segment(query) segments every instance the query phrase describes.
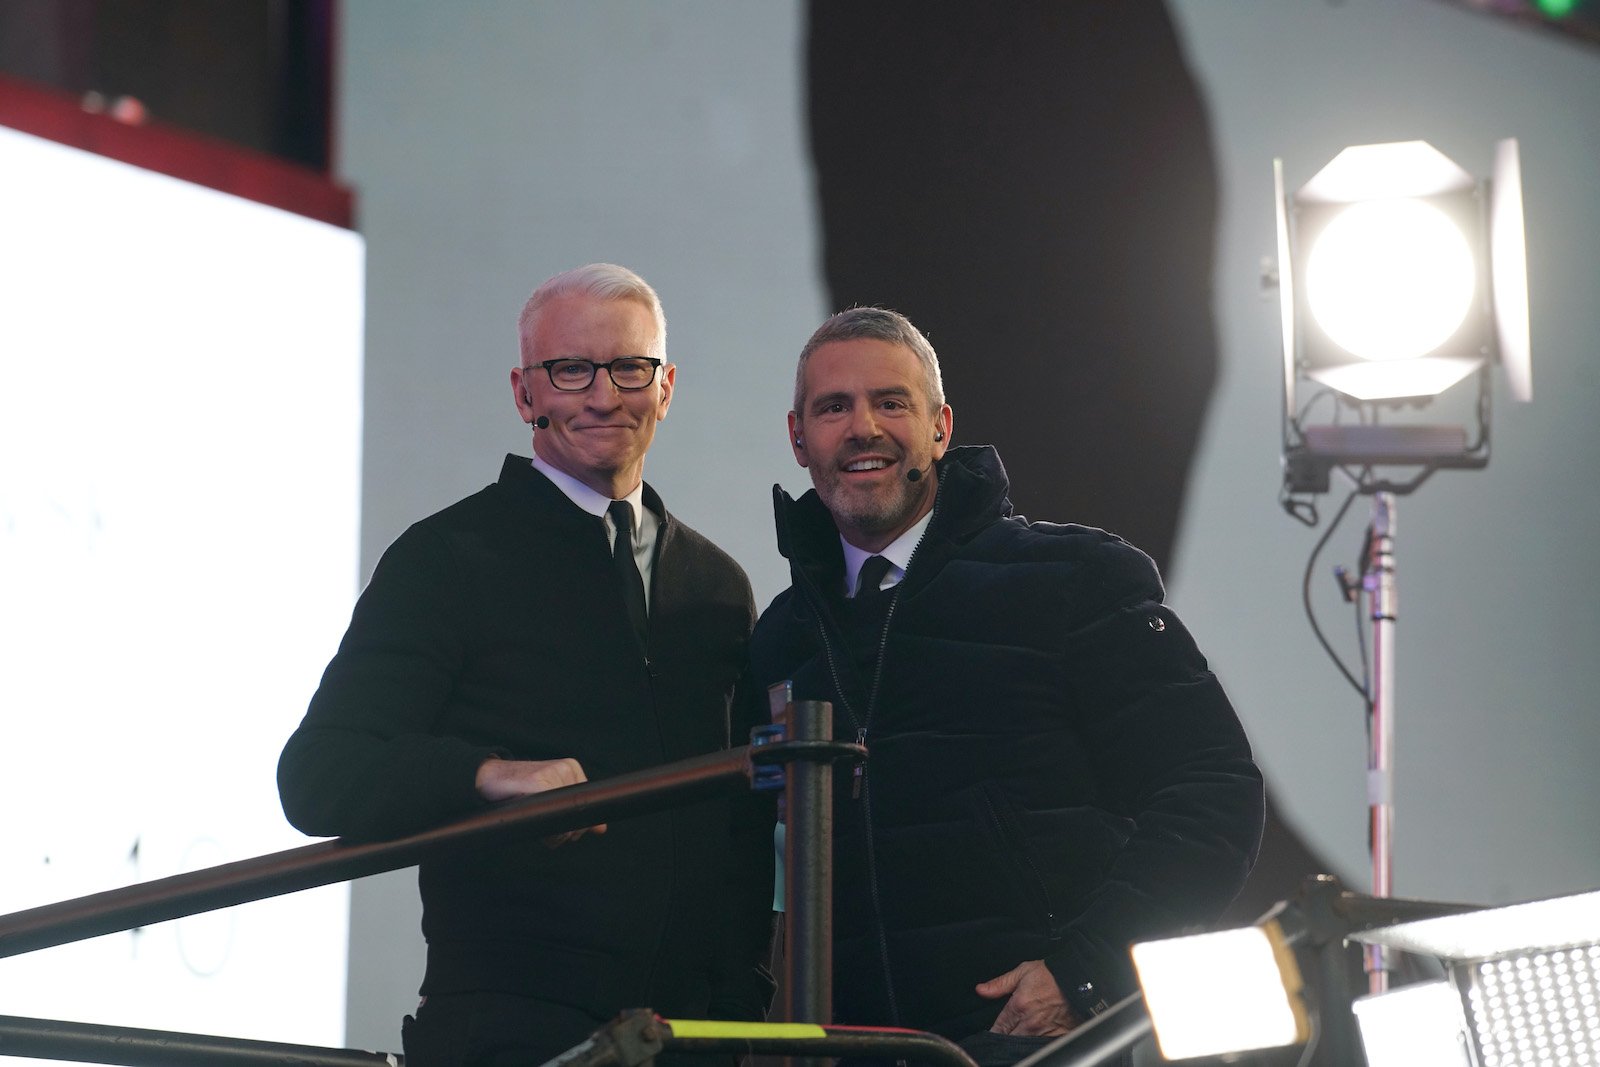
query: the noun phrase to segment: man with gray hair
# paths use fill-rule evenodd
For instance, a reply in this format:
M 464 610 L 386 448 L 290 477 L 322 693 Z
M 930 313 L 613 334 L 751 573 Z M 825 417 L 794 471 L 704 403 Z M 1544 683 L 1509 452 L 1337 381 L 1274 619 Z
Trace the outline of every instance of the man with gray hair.
M 496 483 L 409 528 L 385 553 L 355 609 L 350 626 L 279 766 L 279 789 L 289 821 L 308 834 L 362 839 L 396 838 L 472 813 L 494 802 L 679 760 L 748 741 L 747 700 L 735 699 L 754 613 L 749 580 L 732 559 L 668 512 L 642 476 L 645 456 L 673 397 L 676 367 L 666 361 L 664 316 L 656 292 L 631 270 L 598 263 L 554 276 L 534 291 L 520 318 L 521 359 L 510 375 L 514 404 L 532 434 L 532 459 L 507 455 Z M 650 1007 L 668 1016 L 760 1020 L 773 990 L 764 965 L 771 929 L 770 802 L 711 800 L 549 839 L 498 845 L 421 864 L 419 874 L 428 951 L 421 1005 L 402 1030 L 410 1067 L 538 1064 L 577 1044 L 624 1007 Z
M 981 1064 L 1012 1064 L 1133 990 L 1128 943 L 1213 921 L 1241 886 L 1254 858 L 1263 819 L 1262 781 L 1232 707 L 1176 614 L 1162 604 L 1163 588 L 1151 559 L 1113 535 L 1090 527 L 1028 521 L 1012 513 L 1004 467 L 990 446 L 950 447 L 954 413 L 944 397 L 937 357 L 925 337 L 901 314 L 857 307 L 826 320 L 801 351 L 789 427 L 791 448 L 815 487 L 796 501 L 775 487 L 779 548 L 791 563 L 792 585 L 762 614 L 751 640 L 753 673 L 762 685 L 790 680 L 794 699 L 832 701 L 836 736 L 868 745 L 865 767 L 838 778 L 835 800 L 835 1022 L 926 1028 L 961 1042 Z M 1025 376 L 1009 364 L 995 369 L 1014 388 L 1026 388 Z

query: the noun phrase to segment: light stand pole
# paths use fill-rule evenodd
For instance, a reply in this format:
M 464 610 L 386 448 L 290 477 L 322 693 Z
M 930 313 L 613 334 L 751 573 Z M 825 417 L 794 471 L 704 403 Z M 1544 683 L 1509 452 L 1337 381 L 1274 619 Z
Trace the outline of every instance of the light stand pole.
M 1492 179 L 1478 178 L 1422 140 L 1349 146 L 1292 192 L 1279 159 L 1272 164 L 1278 260 L 1269 281 L 1278 291 L 1282 345 L 1283 506 L 1295 519 L 1316 526 L 1316 508 L 1305 497 L 1327 492 L 1331 470 L 1362 470 L 1357 491 L 1373 495 L 1371 530 L 1362 579 L 1371 621 L 1373 650 L 1371 678 L 1359 682 L 1322 640 L 1348 680 L 1362 689 L 1368 709 L 1368 806 L 1373 895 L 1392 897 L 1395 601 L 1394 546 L 1395 501 L 1439 469 L 1482 469 L 1489 461 L 1490 367 L 1502 365 L 1514 399 L 1531 400 L 1531 350 L 1519 148 L 1514 138 L 1497 142 Z M 1456 413 L 1475 415 L 1476 427 L 1422 421 L 1404 409 L 1428 405 L 1448 392 Z M 1372 946 L 1365 961 L 1373 994 L 1388 989 L 1388 960 L 1382 947 Z M 1308 422 L 1317 400 L 1327 394 L 1339 408 L 1330 424 Z M 1387 466 L 1418 470 L 1415 478 L 1399 484 L 1375 478 L 1374 471 Z M 1476 377 L 1475 406 L 1457 385 Z M 1338 417 L 1345 407 L 1364 409 L 1357 424 Z
M 1368 777 L 1369 838 L 1372 866 L 1372 896 L 1383 899 L 1393 895 L 1394 675 L 1394 645 L 1397 604 L 1394 551 L 1397 497 L 1391 491 L 1379 491 L 1373 496 L 1371 537 L 1363 575 L 1363 587 L 1368 599 L 1373 639 Z M 1364 951 L 1370 993 L 1383 993 L 1388 987 L 1389 960 L 1386 946 L 1370 943 Z

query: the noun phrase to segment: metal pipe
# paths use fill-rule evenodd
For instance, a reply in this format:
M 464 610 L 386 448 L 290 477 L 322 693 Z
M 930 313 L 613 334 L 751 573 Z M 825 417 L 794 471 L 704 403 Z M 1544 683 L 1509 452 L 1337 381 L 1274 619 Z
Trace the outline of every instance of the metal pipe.
M 763 1023 L 672 1019 L 659 1017 L 648 1009 L 627 1009 L 574 1047 L 547 1061 L 542 1067 L 644 1067 L 663 1052 L 767 1057 L 782 1056 L 843 1056 L 928 1063 L 943 1067 L 978 1067 L 971 1057 L 952 1041 L 931 1033 L 897 1028 L 820 1026 L 815 1024 Z
M 391 841 L 358 843 L 337 839 L 124 887 L 0 916 L 0 958 L 6 957 L 252 901 L 411 866 L 451 850 L 519 832 L 533 838 L 709 797 L 748 783 L 748 745 L 656 767 L 509 801 L 447 825 Z
M 920 1062 L 948 1067 L 977 1067 L 975 1061 L 953 1042 L 929 1032 L 884 1028 L 852 1027 L 828 1027 L 821 1036 L 802 1038 L 723 1037 L 663 1038 L 663 1052 L 716 1053 L 758 1056 L 794 1056 L 803 1052 L 808 1056 L 867 1058 L 882 1061 Z M 802 1062 L 824 1062 L 811 1059 Z
M 789 763 L 786 773 L 785 894 L 785 985 L 783 1019 L 825 1025 L 832 1021 L 832 908 L 833 770 L 830 762 L 796 762 Z M 816 701 L 795 701 L 788 706 L 788 736 L 792 744 L 832 740 L 832 704 Z M 793 1060 L 798 1067 L 825 1062 L 811 1059 Z
M 121 1065 L 125 1067 L 402 1067 L 404 1058 L 393 1054 L 311 1046 L 53 1020 L 0 1016 L 0 1056 L 41 1058 Z
M 1398 611 L 1395 566 L 1395 494 L 1381 491 L 1373 496 L 1371 545 L 1364 583 L 1369 599 L 1373 646 L 1372 671 L 1372 711 L 1370 723 L 1368 789 L 1373 896 L 1383 898 L 1393 895 L 1394 752 L 1395 632 Z M 1388 950 L 1383 945 L 1369 945 L 1364 952 L 1370 994 L 1386 991 L 1390 966 Z
M 1092 1067 L 1110 1062 L 1151 1032 L 1151 1021 L 1142 994 L 1134 993 L 1057 1040 L 1018 1062 L 1014 1067 Z

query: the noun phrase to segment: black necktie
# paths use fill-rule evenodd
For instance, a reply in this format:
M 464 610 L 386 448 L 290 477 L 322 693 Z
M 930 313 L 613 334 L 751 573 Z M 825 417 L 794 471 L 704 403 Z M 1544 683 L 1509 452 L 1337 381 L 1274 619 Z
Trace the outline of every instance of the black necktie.
M 868 597 L 878 593 L 892 563 L 884 557 L 875 555 L 865 560 L 859 573 L 856 591 L 856 598 Z
M 615 539 L 613 545 L 613 559 L 631 622 L 642 647 L 646 645 L 648 632 L 644 584 L 634 556 L 633 547 L 633 508 L 626 500 L 616 500 L 609 505 L 608 512 L 615 528 Z

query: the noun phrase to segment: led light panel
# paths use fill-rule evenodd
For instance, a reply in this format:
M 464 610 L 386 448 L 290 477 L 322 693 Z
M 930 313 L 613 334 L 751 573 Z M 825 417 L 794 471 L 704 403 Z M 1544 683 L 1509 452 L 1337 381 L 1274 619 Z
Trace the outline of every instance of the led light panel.
M 1462 969 L 1467 982 L 1468 1016 L 1483 1067 L 1595 1067 L 1600 1064 L 1600 946 L 1588 946 L 1485 961 Z

